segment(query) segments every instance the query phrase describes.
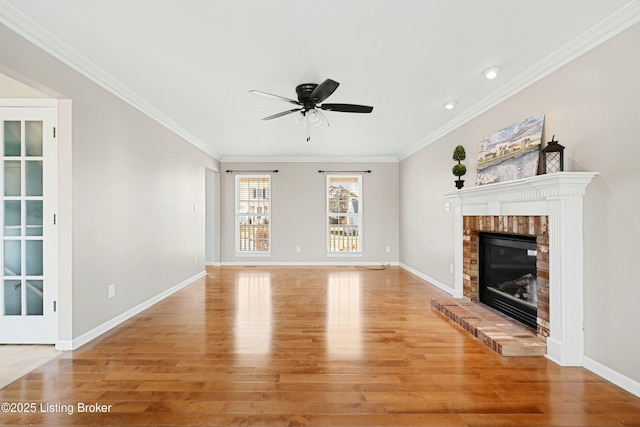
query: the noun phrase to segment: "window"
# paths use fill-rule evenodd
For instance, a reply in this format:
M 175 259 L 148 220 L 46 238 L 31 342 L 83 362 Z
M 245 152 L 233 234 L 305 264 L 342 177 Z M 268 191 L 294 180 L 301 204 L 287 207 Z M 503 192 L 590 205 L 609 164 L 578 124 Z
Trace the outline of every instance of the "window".
M 361 253 L 362 219 L 362 201 L 361 197 L 362 187 L 362 175 L 327 175 L 327 219 L 328 253 Z
M 243 253 L 266 254 L 270 253 L 270 221 L 270 175 L 235 175 L 236 199 L 236 212 L 235 216 L 236 222 L 236 253 Z

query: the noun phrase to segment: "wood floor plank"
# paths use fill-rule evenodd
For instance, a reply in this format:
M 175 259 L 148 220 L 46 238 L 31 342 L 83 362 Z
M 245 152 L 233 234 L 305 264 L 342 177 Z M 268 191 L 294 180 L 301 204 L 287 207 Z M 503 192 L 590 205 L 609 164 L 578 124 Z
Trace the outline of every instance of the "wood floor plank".
M 432 311 L 429 300 L 446 296 L 443 292 L 402 269 L 369 270 L 350 267 L 226 267 L 213 269 L 204 277 L 77 350 L 58 357 L 0 390 L 0 402 L 72 405 L 74 412 L 0 413 L 0 425 L 178 425 L 367 426 L 583 425 L 640 425 L 640 399 L 580 367 L 559 367 L 544 357 L 503 358 Z M 78 411 L 78 404 L 111 405 L 108 413 Z

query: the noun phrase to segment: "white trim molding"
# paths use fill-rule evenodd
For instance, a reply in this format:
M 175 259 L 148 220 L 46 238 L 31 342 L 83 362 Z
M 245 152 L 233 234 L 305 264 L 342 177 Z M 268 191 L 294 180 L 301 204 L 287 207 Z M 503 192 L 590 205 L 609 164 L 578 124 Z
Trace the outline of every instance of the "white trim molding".
M 231 266 L 244 267 L 263 266 L 268 267 L 291 266 L 306 266 L 313 267 L 317 266 L 342 267 L 374 267 L 399 266 L 399 263 L 395 261 L 389 262 L 377 261 L 353 262 L 355 261 L 344 262 L 336 261 L 330 262 L 332 261 L 324 262 L 302 261 L 298 262 L 294 261 L 257 262 L 243 262 L 227 261 L 220 263 L 220 266 Z
M 155 296 L 128 310 L 85 333 L 71 340 L 59 340 L 56 344 L 56 349 L 64 351 L 74 350 L 96 338 L 157 303 L 194 282 L 198 279 L 206 276 L 206 271 L 202 271 L 178 284 Z
M 224 156 L 220 161 L 223 163 L 396 163 L 400 160 L 394 156 L 353 156 L 351 157 L 339 156 L 265 156 Z
M 455 294 L 463 294 L 463 216 L 549 216 L 549 281 L 550 335 L 547 339 L 547 357 L 562 366 L 582 366 L 584 355 L 583 320 L 583 197 L 589 183 L 598 174 L 594 172 L 561 172 L 557 173 L 469 188 L 445 193 L 454 213 L 454 284 Z
M 585 356 L 583 362 L 584 367 L 605 379 L 613 383 L 640 398 L 640 382 L 634 380 L 608 367 Z
M 441 282 L 405 264 L 399 263 L 400 267 L 414 275 L 424 280 L 430 284 L 433 285 L 454 297 L 455 298 L 462 298 L 463 296 L 462 292 L 452 288 Z

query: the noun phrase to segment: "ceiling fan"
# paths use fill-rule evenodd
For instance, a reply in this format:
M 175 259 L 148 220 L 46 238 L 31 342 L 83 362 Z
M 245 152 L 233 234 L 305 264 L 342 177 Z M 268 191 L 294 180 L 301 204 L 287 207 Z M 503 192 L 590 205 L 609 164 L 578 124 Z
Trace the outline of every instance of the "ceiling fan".
M 307 142 L 310 141 L 310 125 L 312 124 L 316 127 L 326 127 L 330 124 L 321 110 L 354 113 L 371 113 L 374 107 L 354 104 L 326 103 L 322 103 L 338 88 L 339 83 L 331 79 L 327 79 L 320 84 L 306 83 L 301 84 L 296 87 L 296 91 L 298 100 L 296 100 L 255 90 L 249 92 L 263 96 L 284 101 L 300 107 L 288 110 L 265 117 L 261 120 L 269 120 L 295 113 L 297 114 L 293 117 L 299 122 L 306 118 L 307 120 Z

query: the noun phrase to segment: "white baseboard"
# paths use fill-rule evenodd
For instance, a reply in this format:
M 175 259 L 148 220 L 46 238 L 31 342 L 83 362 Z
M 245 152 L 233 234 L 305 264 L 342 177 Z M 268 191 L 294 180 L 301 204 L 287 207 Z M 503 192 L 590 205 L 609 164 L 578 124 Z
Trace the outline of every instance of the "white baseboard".
M 55 349 L 61 351 L 70 351 L 74 349 L 73 346 L 73 340 L 58 340 L 55 344 Z
M 418 271 L 400 262 L 399 266 L 404 269 L 416 276 L 426 281 L 440 289 L 449 294 L 455 298 L 461 298 L 464 296 L 458 292 L 454 289 L 437 280 Z
M 383 266 L 387 265 L 394 266 L 398 266 L 399 262 L 385 262 L 381 261 L 373 262 L 361 262 L 347 261 L 343 262 L 339 261 L 307 262 L 304 261 L 300 262 L 275 262 L 269 261 L 265 262 L 243 261 L 238 262 L 234 261 L 230 262 L 223 262 L 219 264 L 222 266 Z
M 585 356 L 583 357 L 583 366 L 594 373 L 640 398 L 640 382 L 634 380 L 608 367 Z
M 190 284 L 207 274 L 203 271 L 140 304 L 115 317 L 91 330 L 71 340 L 61 340 L 56 343 L 56 349 L 65 351 L 70 350 L 74 350 L 89 342 L 132 317 Z

